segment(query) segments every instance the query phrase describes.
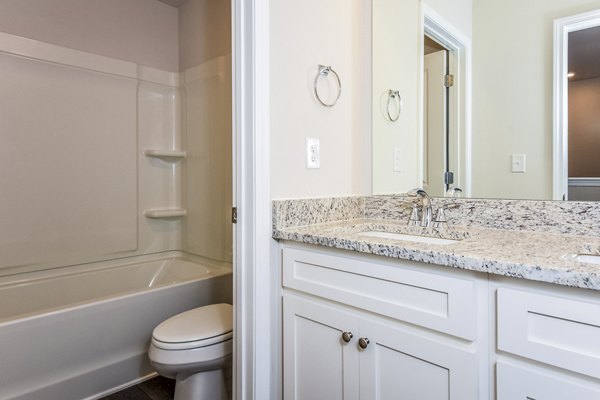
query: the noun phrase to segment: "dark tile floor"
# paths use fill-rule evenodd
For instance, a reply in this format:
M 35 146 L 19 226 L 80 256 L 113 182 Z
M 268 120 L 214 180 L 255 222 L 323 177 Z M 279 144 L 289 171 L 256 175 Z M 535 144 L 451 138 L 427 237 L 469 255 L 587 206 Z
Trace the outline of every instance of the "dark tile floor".
M 100 399 L 101 400 L 172 400 L 173 398 L 175 386 L 175 382 L 176 381 L 159 376 L 134 386 Z

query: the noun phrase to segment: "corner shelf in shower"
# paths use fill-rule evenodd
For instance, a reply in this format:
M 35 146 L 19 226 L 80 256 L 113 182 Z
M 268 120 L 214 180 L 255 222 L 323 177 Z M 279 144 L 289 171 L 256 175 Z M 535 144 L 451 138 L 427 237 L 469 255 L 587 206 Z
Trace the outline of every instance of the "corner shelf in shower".
M 173 219 L 185 217 L 187 213 L 186 209 L 178 208 L 163 208 L 159 209 L 149 209 L 144 212 L 144 216 L 151 219 Z
M 186 151 L 166 150 L 147 149 L 143 152 L 147 157 L 158 158 L 164 161 L 168 161 L 175 162 L 180 160 L 186 157 Z

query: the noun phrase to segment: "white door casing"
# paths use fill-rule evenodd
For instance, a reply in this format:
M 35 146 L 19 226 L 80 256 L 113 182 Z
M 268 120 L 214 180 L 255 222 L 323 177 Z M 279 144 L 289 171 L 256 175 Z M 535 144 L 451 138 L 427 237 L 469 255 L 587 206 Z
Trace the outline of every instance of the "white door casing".
M 233 108 L 233 164 L 234 178 L 233 203 L 238 211 L 238 221 L 234 229 L 234 388 L 234 400 L 266 400 L 278 398 L 280 378 L 271 372 L 278 358 L 277 348 L 279 329 L 276 325 L 277 301 L 273 301 L 272 297 L 277 285 L 271 271 L 273 241 L 271 238 L 269 116 L 269 0 L 232 0 Z

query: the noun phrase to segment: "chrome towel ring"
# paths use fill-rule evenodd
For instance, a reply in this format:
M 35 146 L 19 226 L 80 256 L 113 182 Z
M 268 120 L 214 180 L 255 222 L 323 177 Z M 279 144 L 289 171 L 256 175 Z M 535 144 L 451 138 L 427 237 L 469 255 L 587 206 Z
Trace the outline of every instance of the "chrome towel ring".
M 398 90 L 394 90 L 388 89 L 388 97 L 386 109 L 387 115 L 391 122 L 397 122 L 401 114 L 402 106 L 402 99 Z M 390 111 L 390 105 L 395 102 L 396 106 L 395 108 L 396 110 L 395 114 L 393 117 Z
M 315 95 L 317 99 L 323 106 L 328 107 L 332 107 L 336 105 L 341 95 L 342 85 L 338 74 L 333 70 L 331 66 L 318 65 L 319 71 L 314 81 L 314 85 L 313 86 Z M 318 82 L 321 77 L 328 77 L 330 72 L 336 79 L 338 87 L 337 96 L 333 103 L 327 103 L 323 101 L 319 94 L 318 89 Z

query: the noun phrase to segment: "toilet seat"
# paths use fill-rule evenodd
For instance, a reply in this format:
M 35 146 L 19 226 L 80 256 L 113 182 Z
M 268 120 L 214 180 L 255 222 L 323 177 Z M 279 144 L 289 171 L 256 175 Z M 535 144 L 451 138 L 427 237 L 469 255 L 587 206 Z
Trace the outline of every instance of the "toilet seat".
M 209 338 L 202 339 L 193 341 L 179 342 L 174 343 L 170 342 L 164 342 L 152 337 L 152 345 L 158 348 L 166 350 L 187 350 L 199 348 L 208 346 L 213 345 L 227 341 L 233 337 L 233 331 L 227 333 Z
M 228 304 L 213 304 L 184 312 L 170 318 L 159 325 L 154 330 L 152 336 L 152 345 L 163 350 L 189 350 L 219 344 L 231 339 L 233 335 L 232 306 Z

